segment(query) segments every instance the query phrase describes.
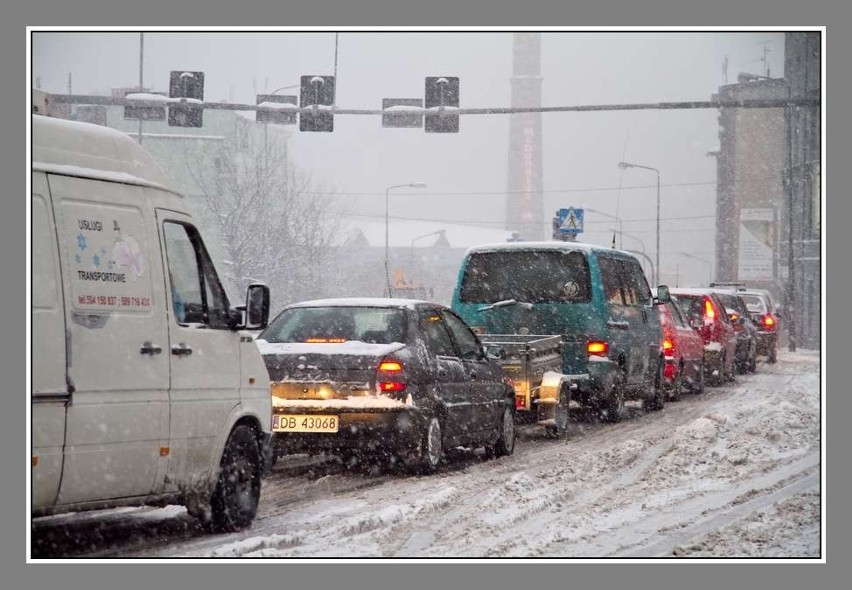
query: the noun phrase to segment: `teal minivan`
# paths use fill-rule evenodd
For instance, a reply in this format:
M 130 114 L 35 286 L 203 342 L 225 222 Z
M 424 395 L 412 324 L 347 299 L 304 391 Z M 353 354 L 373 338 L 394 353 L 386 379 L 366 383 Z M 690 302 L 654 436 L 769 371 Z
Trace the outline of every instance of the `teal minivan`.
M 642 400 L 646 410 L 660 410 L 664 403 L 662 377 L 664 358 L 661 351 L 661 332 L 658 305 L 669 301 L 668 288 L 660 285 L 654 299 L 638 260 L 628 252 L 575 242 L 519 242 L 477 246 L 469 249 L 463 258 L 451 307 L 487 342 L 499 335 L 560 335 L 562 339 L 562 375 L 571 376 L 571 387 L 562 387 L 566 392 L 570 390 L 570 400 L 599 410 L 603 420 L 617 422 L 625 416 L 624 400 Z

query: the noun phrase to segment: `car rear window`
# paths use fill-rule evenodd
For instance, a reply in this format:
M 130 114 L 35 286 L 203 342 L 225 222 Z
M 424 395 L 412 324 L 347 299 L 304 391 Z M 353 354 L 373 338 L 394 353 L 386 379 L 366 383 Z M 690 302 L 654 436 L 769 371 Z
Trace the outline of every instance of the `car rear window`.
M 328 307 L 299 307 L 286 310 L 273 320 L 268 328 L 258 337 L 272 343 L 339 343 L 350 341 L 384 344 L 395 342 L 406 342 L 406 312 L 398 308 L 333 306 Z
M 703 318 L 704 312 L 704 307 L 705 295 L 695 295 L 677 294 L 677 302 L 687 319 Z
M 460 300 L 465 303 L 493 303 L 513 299 L 520 302 L 535 303 L 564 303 L 587 302 L 591 300 L 591 294 L 588 262 L 584 253 L 575 251 L 567 252 L 551 250 L 518 250 L 512 251 L 479 252 L 471 255 L 466 266 L 460 291 Z
M 742 294 L 741 297 L 744 301 L 750 313 L 764 314 L 767 313 L 767 307 L 766 303 L 762 297 L 758 295 Z

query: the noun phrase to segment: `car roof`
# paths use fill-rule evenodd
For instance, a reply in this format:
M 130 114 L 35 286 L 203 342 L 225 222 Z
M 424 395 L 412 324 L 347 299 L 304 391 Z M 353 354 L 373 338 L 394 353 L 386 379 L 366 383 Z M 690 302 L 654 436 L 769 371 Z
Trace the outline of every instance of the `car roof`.
M 587 253 L 592 252 L 607 252 L 616 253 L 625 257 L 636 258 L 633 254 L 629 252 L 608 247 L 580 242 L 553 241 L 510 242 L 485 244 L 478 245 L 468 248 L 466 255 L 474 253 L 485 252 L 528 251 L 553 250 L 558 251 L 578 251 Z
M 432 303 L 422 300 L 398 298 L 358 297 L 351 297 L 347 298 L 340 298 L 309 300 L 288 305 L 285 309 L 309 307 L 372 307 L 395 308 L 412 308 L 418 305 L 429 305 L 437 307 L 445 307 L 436 303 Z

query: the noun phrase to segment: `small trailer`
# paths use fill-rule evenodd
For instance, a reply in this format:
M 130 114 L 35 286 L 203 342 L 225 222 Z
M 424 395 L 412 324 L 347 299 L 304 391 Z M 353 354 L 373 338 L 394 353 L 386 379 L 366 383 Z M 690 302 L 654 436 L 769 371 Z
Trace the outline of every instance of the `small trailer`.
M 516 410 L 521 421 L 534 421 L 545 428 L 550 435 L 561 435 L 565 433 L 568 417 L 568 408 L 572 391 L 577 389 L 576 380 L 586 376 L 562 375 L 563 360 L 562 355 L 563 344 L 561 335 L 479 334 L 481 341 L 495 355 L 515 390 L 515 402 Z

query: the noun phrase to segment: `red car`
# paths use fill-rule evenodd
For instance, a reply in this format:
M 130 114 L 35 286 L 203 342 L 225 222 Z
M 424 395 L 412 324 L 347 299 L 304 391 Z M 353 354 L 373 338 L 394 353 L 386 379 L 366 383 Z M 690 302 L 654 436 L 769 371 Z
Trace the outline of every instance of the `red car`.
M 705 381 L 704 343 L 697 329 L 692 327 L 682 313 L 676 298 L 672 296 L 672 301 L 659 307 L 662 332 L 662 347 L 665 359 L 664 376 L 664 386 L 670 400 L 678 400 L 685 386 L 691 393 L 699 394 L 704 391 Z
M 676 297 L 690 325 L 698 329 L 704 345 L 704 354 L 705 374 L 710 385 L 720 385 L 726 381 L 733 381 L 735 377 L 737 334 L 724 306 L 715 293 L 699 288 L 681 288 L 669 290 Z

